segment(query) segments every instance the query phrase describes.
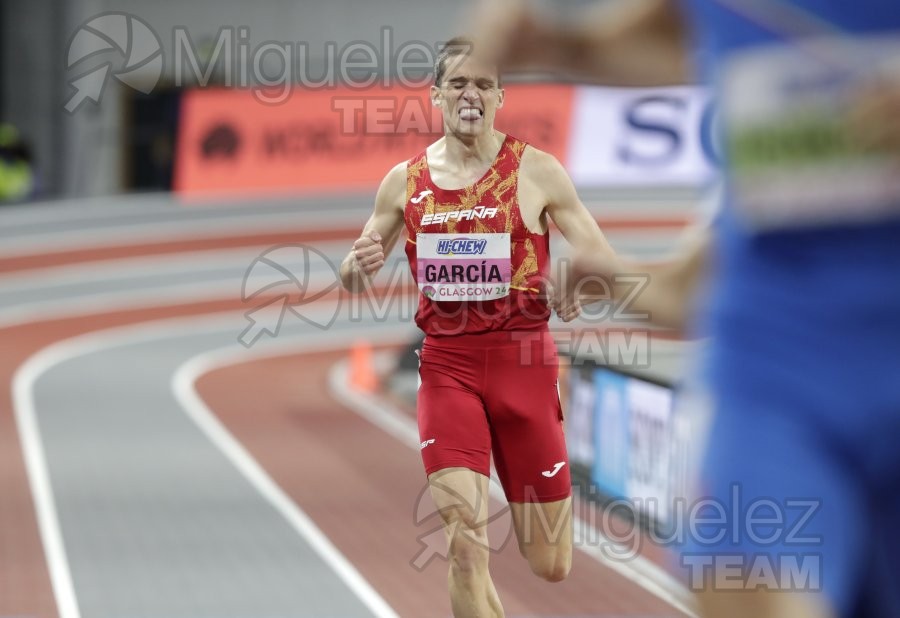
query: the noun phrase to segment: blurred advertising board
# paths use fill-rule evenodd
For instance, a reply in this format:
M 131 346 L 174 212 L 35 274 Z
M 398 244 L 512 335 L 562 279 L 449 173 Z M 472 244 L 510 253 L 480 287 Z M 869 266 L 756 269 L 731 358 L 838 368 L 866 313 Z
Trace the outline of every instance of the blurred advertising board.
M 704 89 L 684 87 L 657 89 L 633 89 L 590 87 L 577 87 L 573 102 L 572 131 L 565 165 L 577 186 L 671 185 L 703 185 L 715 179 L 719 150 L 714 138 L 715 110 L 710 96 Z
M 295 89 L 277 105 L 251 89 L 196 89 L 183 92 L 180 111 L 174 186 L 176 191 L 192 194 L 374 191 L 392 166 L 415 155 L 443 134 L 440 110 L 431 104 L 428 88 L 374 87 L 365 88 Z M 700 185 L 713 179 L 717 152 L 713 139 L 714 109 L 707 93 L 699 88 L 619 89 L 559 84 L 518 84 L 506 85 L 505 102 L 497 116 L 496 127 L 553 154 L 566 166 L 576 183 L 581 187 L 668 185 Z
M 290 98 L 278 105 L 262 103 L 251 90 L 202 89 L 185 92 L 182 102 L 174 184 L 176 191 L 187 193 L 245 192 L 253 194 L 279 192 L 374 190 L 393 165 L 413 157 L 442 135 L 441 111 L 431 104 L 427 89 L 391 88 L 307 90 L 294 92 Z M 568 141 L 572 88 L 560 85 L 510 85 L 506 90 L 507 100 L 496 123 L 498 130 L 511 133 L 563 159 Z
M 685 495 L 684 465 L 687 442 L 682 439 L 673 410 L 673 391 L 669 386 L 599 366 L 588 365 L 570 369 L 566 414 L 566 432 L 573 471 L 580 471 L 603 496 L 611 500 L 625 499 L 632 503 L 638 514 L 664 523 L 671 517 L 674 499 Z

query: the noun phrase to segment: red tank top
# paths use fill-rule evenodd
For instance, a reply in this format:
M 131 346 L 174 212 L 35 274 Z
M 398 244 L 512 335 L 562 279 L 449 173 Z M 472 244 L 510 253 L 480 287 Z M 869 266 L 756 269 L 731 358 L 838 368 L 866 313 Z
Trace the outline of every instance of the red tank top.
M 517 198 L 519 166 L 526 143 L 507 135 L 494 162 L 485 175 L 472 185 L 458 190 L 441 189 L 432 181 L 425 151 L 408 161 L 405 218 L 408 237 L 405 249 L 413 276 L 420 290 L 419 303 L 415 318 L 416 324 L 429 336 L 448 336 L 506 330 L 537 330 L 545 328 L 550 315 L 543 282 L 548 272 L 549 256 L 549 233 L 537 234 L 527 230 L 522 219 Z

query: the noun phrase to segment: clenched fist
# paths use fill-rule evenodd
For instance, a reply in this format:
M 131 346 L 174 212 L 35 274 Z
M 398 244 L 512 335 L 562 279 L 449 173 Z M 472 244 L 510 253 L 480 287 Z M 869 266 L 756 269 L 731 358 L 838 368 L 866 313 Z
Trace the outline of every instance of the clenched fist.
M 385 263 L 384 249 L 382 243 L 382 237 L 378 232 L 373 230 L 358 239 L 353 243 L 352 252 L 359 270 L 370 277 L 376 274 Z
M 580 301 L 575 296 L 571 287 L 562 282 L 556 285 L 549 283 L 546 284 L 548 299 L 548 305 L 551 310 L 556 312 L 557 316 L 564 322 L 569 322 L 580 316 L 582 309 Z

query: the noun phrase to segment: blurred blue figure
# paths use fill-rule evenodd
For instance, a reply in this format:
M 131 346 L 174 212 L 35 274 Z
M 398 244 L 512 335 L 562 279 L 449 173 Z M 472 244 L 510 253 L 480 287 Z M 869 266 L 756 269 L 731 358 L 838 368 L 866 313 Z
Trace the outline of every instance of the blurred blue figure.
M 711 337 L 710 379 L 716 414 L 700 483 L 701 492 L 712 499 L 700 515 L 716 520 L 698 528 L 681 558 L 706 616 L 740 617 L 900 616 L 900 451 L 892 442 L 900 433 L 900 6 L 895 0 L 628 0 L 601 2 L 575 23 L 550 23 L 519 1 L 491 1 L 476 22 L 483 50 L 508 68 L 549 68 L 584 74 L 607 84 L 658 85 L 689 82 L 693 67 L 717 90 L 726 155 L 727 195 L 713 231 L 713 249 L 703 243 L 659 270 L 637 267 L 654 276 L 639 308 L 667 318 L 688 299 L 705 263 L 714 263 L 709 301 L 700 328 Z M 584 254 L 577 261 L 576 274 L 611 275 L 629 266 Z

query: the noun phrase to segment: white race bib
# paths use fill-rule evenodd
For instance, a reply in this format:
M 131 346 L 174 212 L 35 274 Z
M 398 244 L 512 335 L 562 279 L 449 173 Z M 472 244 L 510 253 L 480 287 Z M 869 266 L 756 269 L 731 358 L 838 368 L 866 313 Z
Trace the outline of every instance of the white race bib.
M 900 215 L 900 159 L 877 153 L 867 153 L 855 148 L 846 129 L 847 115 L 860 88 L 891 71 L 894 79 L 900 79 L 900 36 L 860 39 L 845 36 L 828 36 L 757 48 L 737 55 L 724 68 L 722 107 L 735 208 L 743 220 L 752 228 L 764 230 L 869 221 Z
M 431 234 L 419 233 L 416 238 L 417 280 L 420 291 L 428 298 L 439 301 L 474 301 L 499 299 L 508 296 L 511 282 L 511 246 L 509 233 L 455 234 Z

